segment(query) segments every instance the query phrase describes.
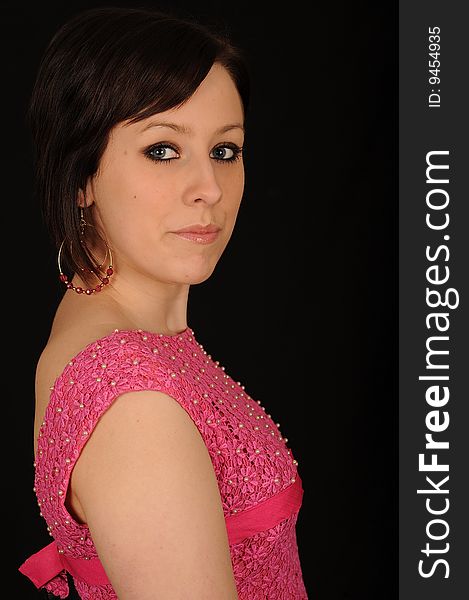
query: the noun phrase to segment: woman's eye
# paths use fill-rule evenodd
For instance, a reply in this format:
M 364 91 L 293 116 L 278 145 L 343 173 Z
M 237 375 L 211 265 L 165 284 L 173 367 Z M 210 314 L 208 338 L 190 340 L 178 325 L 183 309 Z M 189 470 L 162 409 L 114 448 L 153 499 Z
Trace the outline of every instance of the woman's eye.
M 151 159 L 157 161 L 163 161 L 165 162 L 173 159 L 179 156 L 177 151 L 172 147 L 168 145 L 157 145 L 159 146 L 154 146 L 147 151 L 147 156 Z
M 218 146 L 212 150 L 211 156 L 217 160 L 224 162 L 231 162 L 235 160 L 240 157 L 241 153 L 241 148 L 238 146 L 233 146 Z

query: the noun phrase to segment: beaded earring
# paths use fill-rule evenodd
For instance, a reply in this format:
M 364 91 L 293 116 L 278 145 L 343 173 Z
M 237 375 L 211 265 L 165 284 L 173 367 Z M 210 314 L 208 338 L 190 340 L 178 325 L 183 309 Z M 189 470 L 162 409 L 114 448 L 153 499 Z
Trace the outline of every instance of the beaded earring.
M 113 273 L 112 258 L 111 250 L 107 243 L 103 240 L 106 246 L 106 253 L 103 261 L 98 267 L 99 271 L 105 263 L 109 254 L 109 265 L 106 271 L 106 276 L 102 276 L 98 273 L 90 269 L 81 268 L 82 272 L 87 271 L 95 275 L 100 282 L 95 288 L 83 288 L 78 286 L 74 286 L 72 282 L 68 280 L 67 275 L 63 273 L 61 263 L 61 255 L 65 239 L 64 239 L 60 246 L 58 254 L 58 259 L 59 279 L 65 284 L 67 288 L 72 290 L 79 294 L 91 295 L 101 291 L 103 287 L 109 283 L 109 279 Z M 88 224 L 84 218 L 83 207 L 80 210 L 80 238 L 81 243 L 85 248 L 87 252 L 93 259 L 95 258 L 86 245 L 84 237 L 86 227 L 88 226 L 92 227 L 92 225 Z M 70 242 L 70 252 L 72 249 L 72 245 Z

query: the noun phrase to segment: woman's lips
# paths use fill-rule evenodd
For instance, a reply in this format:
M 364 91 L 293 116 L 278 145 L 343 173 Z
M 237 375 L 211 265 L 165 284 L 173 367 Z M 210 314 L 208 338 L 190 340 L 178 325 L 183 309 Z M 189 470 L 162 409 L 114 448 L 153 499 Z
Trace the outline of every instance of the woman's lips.
M 215 241 L 219 235 L 219 231 L 204 233 L 185 231 L 175 232 L 173 233 L 177 236 L 196 243 L 201 244 L 209 244 Z

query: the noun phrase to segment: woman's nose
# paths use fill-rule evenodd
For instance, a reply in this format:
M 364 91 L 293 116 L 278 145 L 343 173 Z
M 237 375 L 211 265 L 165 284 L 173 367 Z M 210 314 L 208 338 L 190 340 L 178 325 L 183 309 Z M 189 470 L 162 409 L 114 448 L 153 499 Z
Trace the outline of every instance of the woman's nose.
M 215 204 L 221 199 L 222 191 L 216 176 L 215 167 L 213 159 L 208 158 L 206 159 L 194 161 L 189 172 L 184 173 L 187 184 L 184 195 L 185 202 L 192 203 L 202 201 L 211 204 Z

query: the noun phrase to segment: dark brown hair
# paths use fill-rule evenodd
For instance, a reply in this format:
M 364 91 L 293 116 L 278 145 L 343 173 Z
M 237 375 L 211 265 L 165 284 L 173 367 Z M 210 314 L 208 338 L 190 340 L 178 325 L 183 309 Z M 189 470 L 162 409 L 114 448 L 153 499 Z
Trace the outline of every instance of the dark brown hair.
M 249 73 L 242 51 L 232 44 L 226 32 L 212 30 L 194 21 L 146 8 L 100 7 L 81 12 L 73 17 L 54 34 L 41 59 L 26 118 L 32 135 L 35 178 L 35 193 L 41 204 L 44 221 L 57 248 L 66 239 L 62 252 L 64 264 L 73 272 L 79 272 L 86 282 L 91 281 L 82 268 L 94 270 L 98 267 L 80 243 L 80 212 L 77 202 L 79 190 L 85 191 L 87 181 L 96 173 L 108 141 L 110 130 L 121 121 L 137 122 L 154 114 L 177 107 L 190 98 L 215 62 L 222 64 L 229 72 L 238 90 L 246 115 L 249 99 Z

